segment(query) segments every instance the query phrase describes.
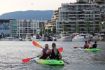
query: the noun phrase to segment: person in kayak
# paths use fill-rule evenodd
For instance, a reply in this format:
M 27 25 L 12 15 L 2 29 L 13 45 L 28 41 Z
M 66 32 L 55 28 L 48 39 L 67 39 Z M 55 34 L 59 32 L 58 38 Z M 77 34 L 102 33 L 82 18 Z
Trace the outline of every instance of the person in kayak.
M 92 44 L 90 40 L 87 41 L 88 43 L 90 49 L 92 46 Z
M 87 41 L 86 42 L 85 40 L 84 49 L 89 48 L 89 45 Z
M 95 41 L 91 48 L 97 48 L 97 42 Z
M 62 57 L 60 53 L 56 47 L 56 44 L 54 43 L 52 43 L 52 47 L 50 57 L 50 59 L 62 59 Z
M 45 44 L 45 48 L 43 48 L 41 57 L 39 58 L 41 59 L 45 59 L 49 58 L 50 52 L 49 45 L 47 44 Z

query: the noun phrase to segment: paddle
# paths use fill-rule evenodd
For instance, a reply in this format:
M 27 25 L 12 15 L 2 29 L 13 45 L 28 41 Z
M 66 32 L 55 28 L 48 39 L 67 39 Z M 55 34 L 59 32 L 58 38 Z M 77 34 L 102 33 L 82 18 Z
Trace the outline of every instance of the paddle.
M 63 48 L 61 47 L 59 48 L 58 49 L 58 50 L 60 53 L 63 52 Z
M 78 47 L 74 46 L 76 47 L 72 47 L 76 49 L 77 48 L 85 48 L 83 47 Z
M 32 44 L 37 47 L 40 48 L 44 48 L 36 41 L 32 41 Z
M 37 58 L 35 57 L 31 57 L 33 58 L 28 58 L 22 59 L 22 63 L 27 63 L 32 59 Z
M 33 58 L 28 58 L 22 59 L 23 64 L 24 63 L 28 63 L 31 59 L 37 58 L 35 57 L 31 57 Z M 40 48 L 42 48 L 42 46 L 36 41 L 32 41 L 32 44 L 37 47 Z
M 44 48 L 39 44 L 40 43 L 36 41 L 32 41 L 32 43 L 35 47 L 42 48 Z M 63 52 L 63 48 L 61 47 L 59 48 L 58 49 L 58 50 L 60 53 Z

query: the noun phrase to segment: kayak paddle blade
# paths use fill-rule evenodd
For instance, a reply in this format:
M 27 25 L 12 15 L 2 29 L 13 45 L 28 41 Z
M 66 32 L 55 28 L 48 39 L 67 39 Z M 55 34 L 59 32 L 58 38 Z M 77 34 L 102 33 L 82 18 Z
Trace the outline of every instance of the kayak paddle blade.
M 42 48 L 40 44 L 36 41 L 32 41 L 32 44 L 37 47 Z
M 58 48 L 58 50 L 60 53 L 63 52 L 63 48 L 61 47 L 62 48 Z
M 32 59 L 30 58 L 26 58 L 22 60 L 23 63 L 27 63 Z

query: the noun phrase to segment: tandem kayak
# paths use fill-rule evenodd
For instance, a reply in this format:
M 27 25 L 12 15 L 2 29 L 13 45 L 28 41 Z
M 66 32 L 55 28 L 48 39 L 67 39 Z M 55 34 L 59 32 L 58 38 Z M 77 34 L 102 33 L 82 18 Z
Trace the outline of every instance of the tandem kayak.
M 41 59 L 37 58 L 36 60 L 35 58 L 36 63 L 40 64 L 51 65 L 57 66 L 60 65 L 64 65 L 64 61 L 62 60 L 49 59 Z
M 86 49 L 83 50 L 87 51 L 92 52 L 97 52 L 101 50 L 102 49 L 96 48 L 90 48 Z

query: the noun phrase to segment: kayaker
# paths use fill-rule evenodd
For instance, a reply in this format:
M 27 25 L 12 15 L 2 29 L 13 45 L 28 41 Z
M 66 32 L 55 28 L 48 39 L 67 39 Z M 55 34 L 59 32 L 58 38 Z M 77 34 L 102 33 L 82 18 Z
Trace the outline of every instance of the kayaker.
M 95 41 L 91 48 L 97 48 L 97 42 Z
M 91 41 L 90 40 L 87 41 L 88 43 L 90 49 L 92 46 Z
M 43 48 L 41 57 L 39 58 L 41 59 L 45 59 L 49 58 L 50 52 L 49 45 L 47 44 L 45 44 L 45 48 Z
M 50 59 L 62 59 L 62 57 L 60 53 L 56 47 L 56 44 L 54 43 L 52 43 L 52 48 L 50 56 Z
M 86 42 L 85 40 L 84 49 L 89 48 L 89 45 L 87 41 Z

